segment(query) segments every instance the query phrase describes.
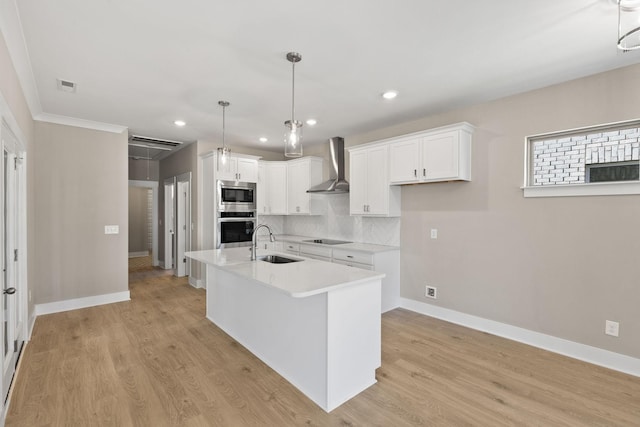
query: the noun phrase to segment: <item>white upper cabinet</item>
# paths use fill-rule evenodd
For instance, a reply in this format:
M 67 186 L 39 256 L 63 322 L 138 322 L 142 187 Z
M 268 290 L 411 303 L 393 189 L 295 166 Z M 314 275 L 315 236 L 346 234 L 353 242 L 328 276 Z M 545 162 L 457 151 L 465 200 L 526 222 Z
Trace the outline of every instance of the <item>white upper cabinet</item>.
M 258 165 L 257 204 L 257 211 L 258 215 L 284 215 L 287 211 L 287 167 L 286 162 L 276 161 L 260 161 Z
M 316 203 L 312 203 L 312 196 L 307 191 L 309 188 L 322 182 L 322 167 L 323 159 L 315 157 L 303 157 L 301 158 L 287 161 L 287 184 L 288 188 L 287 197 L 287 213 L 291 215 L 309 215 L 322 213 Z
M 216 177 L 221 180 L 238 181 L 258 183 L 258 157 L 250 156 L 245 157 L 240 155 L 236 155 L 232 154 L 228 160 L 229 164 L 228 172 L 220 169 L 216 163 Z
M 268 212 L 257 212 L 260 213 L 267 213 L 271 215 L 285 215 L 287 211 L 287 162 L 281 161 L 267 163 L 266 175 L 268 184 L 267 187 Z
M 400 187 L 390 187 L 388 172 L 388 144 L 371 145 L 350 148 L 350 214 L 368 216 L 400 216 Z
M 390 184 L 401 184 L 458 180 L 471 181 L 471 146 L 473 126 L 467 123 L 461 123 L 388 140 L 390 151 L 389 180 Z

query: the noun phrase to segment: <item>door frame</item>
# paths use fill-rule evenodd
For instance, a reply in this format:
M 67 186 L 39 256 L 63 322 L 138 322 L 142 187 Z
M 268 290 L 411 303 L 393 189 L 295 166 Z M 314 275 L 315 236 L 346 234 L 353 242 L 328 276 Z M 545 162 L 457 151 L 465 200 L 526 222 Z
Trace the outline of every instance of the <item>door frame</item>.
M 9 217 L 12 222 L 9 227 L 16 233 L 9 241 L 13 244 L 10 250 L 17 250 L 17 260 L 12 262 L 6 268 L 11 270 L 12 285 L 16 288 L 14 303 L 15 315 L 12 322 L 13 326 L 9 340 L 11 346 L 15 340 L 14 351 L 9 361 L 13 366 L 11 374 L 4 378 L 4 368 L 0 380 L 0 390 L 3 390 L 3 403 L 0 422 L 4 422 L 9 402 L 9 392 L 23 345 L 29 338 L 34 319 L 29 316 L 28 305 L 31 298 L 31 292 L 28 288 L 27 265 L 27 213 L 26 176 L 27 154 L 25 149 L 24 138 L 13 118 L 7 111 L 5 100 L 0 97 L 0 141 L 0 151 L 4 154 L 5 149 L 11 156 L 8 167 L 14 162 L 14 171 L 11 181 L 12 189 L 15 194 L 13 198 L 12 212 Z M 0 167 L 0 224 L 4 224 L 5 219 L 4 196 L 5 180 L 4 160 Z M 4 225 L 2 225 L 0 248 L 0 256 L 4 258 L 5 240 L 9 237 L 4 235 Z M 0 304 L 0 319 L 5 319 L 4 304 Z M 0 328 L 0 342 L 4 342 L 4 328 Z
M 175 197 L 176 207 L 176 226 L 174 229 L 177 234 L 175 241 L 175 260 L 176 264 L 174 274 L 179 277 L 189 276 L 191 271 L 191 260 L 184 258 L 184 252 L 191 250 L 193 225 L 192 222 L 191 206 L 192 196 L 191 198 L 192 187 L 191 172 L 187 172 L 175 177 L 176 187 Z M 180 189 L 186 184 L 186 191 L 184 197 Z M 179 247 L 179 242 L 184 242 L 184 247 Z M 184 224 L 184 229 L 179 228 L 179 224 Z M 184 214 L 184 218 L 179 217 L 182 212 Z M 179 205 L 183 205 L 184 209 L 179 208 Z M 183 263 L 181 258 L 187 260 Z M 184 265 L 184 269 L 180 268 Z
M 174 232 L 175 228 L 175 197 L 169 195 L 175 195 L 176 186 L 175 181 L 175 176 L 164 180 L 164 239 L 164 249 L 163 268 L 168 270 L 174 268 L 173 264 L 175 256 Z
M 138 187 L 152 189 L 152 259 L 152 264 L 154 267 L 159 265 L 158 248 L 158 182 L 154 181 L 134 180 L 129 180 L 129 187 Z

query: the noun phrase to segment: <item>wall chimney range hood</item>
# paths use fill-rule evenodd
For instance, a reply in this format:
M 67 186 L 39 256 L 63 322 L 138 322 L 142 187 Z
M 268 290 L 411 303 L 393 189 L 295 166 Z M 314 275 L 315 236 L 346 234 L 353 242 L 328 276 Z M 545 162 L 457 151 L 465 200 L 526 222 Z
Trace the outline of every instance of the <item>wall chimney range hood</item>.
M 341 194 L 349 192 L 349 183 L 345 180 L 344 149 L 344 138 L 340 137 L 334 137 L 329 139 L 330 150 L 331 154 L 331 164 L 330 179 L 307 190 L 307 193 L 326 194 Z

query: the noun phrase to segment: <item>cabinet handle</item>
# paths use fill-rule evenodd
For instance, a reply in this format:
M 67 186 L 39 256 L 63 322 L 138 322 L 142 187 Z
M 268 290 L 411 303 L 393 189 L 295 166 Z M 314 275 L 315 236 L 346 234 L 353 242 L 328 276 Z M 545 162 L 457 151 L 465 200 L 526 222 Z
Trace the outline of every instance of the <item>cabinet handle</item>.
M 351 255 L 347 255 L 347 258 L 353 258 L 353 256 Z
M 423 177 L 426 177 L 426 169 L 423 169 Z
M 418 178 L 417 177 L 417 169 L 414 169 L 414 177 Z

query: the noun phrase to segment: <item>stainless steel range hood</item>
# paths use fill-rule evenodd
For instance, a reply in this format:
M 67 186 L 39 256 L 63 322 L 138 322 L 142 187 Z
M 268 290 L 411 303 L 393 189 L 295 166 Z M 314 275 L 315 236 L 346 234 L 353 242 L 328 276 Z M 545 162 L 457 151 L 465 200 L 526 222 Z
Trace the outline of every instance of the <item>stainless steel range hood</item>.
M 345 180 L 344 155 L 344 139 L 341 137 L 334 137 L 329 139 L 330 150 L 331 154 L 331 163 L 330 180 L 315 186 L 306 191 L 309 193 L 326 194 L 334 194 L 349 193 L 349 183 Z

